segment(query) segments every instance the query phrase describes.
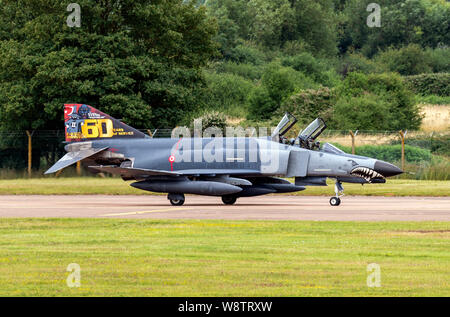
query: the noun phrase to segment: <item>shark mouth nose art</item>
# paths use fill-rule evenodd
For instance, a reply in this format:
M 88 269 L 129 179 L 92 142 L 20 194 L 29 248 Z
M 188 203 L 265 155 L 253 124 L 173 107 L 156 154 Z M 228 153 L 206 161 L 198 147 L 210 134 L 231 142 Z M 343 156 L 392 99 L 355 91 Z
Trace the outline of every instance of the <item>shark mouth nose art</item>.
M 381 174 L 372 169 L 365 167 L 357 167 L 353 169 L 350 174 L 353 176 L 360 177 L 365 179 L 369 182 L 374 178 L 383 178 L 384 180 L 384 176 Z

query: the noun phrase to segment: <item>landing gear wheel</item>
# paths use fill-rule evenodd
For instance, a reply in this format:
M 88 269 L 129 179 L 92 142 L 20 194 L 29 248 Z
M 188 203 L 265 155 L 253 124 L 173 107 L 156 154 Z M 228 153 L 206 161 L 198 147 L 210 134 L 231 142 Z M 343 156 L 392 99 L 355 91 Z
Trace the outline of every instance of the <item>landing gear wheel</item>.
M 340 197 L 342 197 L 344 194 L 344 189 L 341 182 L 337 179 L 336 178 L 335 187 L 335 197 L 331 197 L 329 202 L 331 206 L 339 206 L 341 202 Z
M 227 205 L 232 205 L 236 202 L 237 198 L 238 197 L 232 196 L 222 196 L 222 202 Z
M 341 202 L 340 198 L 338 197 L 331 197 L 329 203 L 330 201 L 330 205 L 333 206 L 339 206 Z
M 169 202 L 170 200 L 171 205 L 176 206 L 180 206 L 184 204 L 185 200 L 184 194 L 169 194 L 168 196 Z
M 175 206 L 179 206 L 183 205 L 185 201 L 183 200 L 170 199 L 170 201 L 171 205 Z

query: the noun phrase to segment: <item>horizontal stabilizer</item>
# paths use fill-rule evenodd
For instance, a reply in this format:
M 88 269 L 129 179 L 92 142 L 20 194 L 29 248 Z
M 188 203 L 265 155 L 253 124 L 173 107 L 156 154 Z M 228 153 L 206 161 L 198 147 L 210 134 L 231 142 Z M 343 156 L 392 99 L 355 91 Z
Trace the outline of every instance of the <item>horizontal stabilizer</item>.
M 48 170 L 44 173 L 47 174 L 54 173 L 75 163 L 91 156 L 104 150 L 108 148 L 109 147 L 104 147 L 102 148 L 90 148 L 78 151 L 69 152 L 65 155 L 58 161 Z
M 89 166 L 89 168 L 102 172 L 106 172 L 108 173 L 120 175 L 124 178 L 127 179 L 144 178 L 150 176 L 178 176 L 183 175 L 176 172 L 159 170 L 143 169 L 127 167 L 107 166 Z

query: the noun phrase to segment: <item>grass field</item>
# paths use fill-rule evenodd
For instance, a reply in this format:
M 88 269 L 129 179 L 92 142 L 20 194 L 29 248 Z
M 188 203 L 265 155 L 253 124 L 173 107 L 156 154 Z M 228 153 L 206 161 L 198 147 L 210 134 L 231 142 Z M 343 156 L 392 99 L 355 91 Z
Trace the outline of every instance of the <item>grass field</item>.
M 0 194 L 64 194 L 68 195 L 83 194 L 140 195 L 147 195 L 151 193 L 133 188 L 126 182 L 118 178 L 107 178 L 81 177 L 79 178 L 53 178 L 31 179 L 0 180 Z M 450 181 L 425 181 L 393 179 L 388 180 L 386 184 L 370 184 L 362 186 L 357 184 L 344 184 L 346 195 L 394 196 L 450 196 Z M 297 195 L 324 195 L 328 196 L 334 192 L 334 187 L 332 182 L 328 182 L 330 186 L 324 187 L 318 187 L 310 186 L 304 191 L 292 194 Z
M 428 222 L 327 222 L 263 221 L 197 221 L 82 219 L 0 219 L 0 296 L 383 296 L 450 296 L 450 223 Z M 381 271 L 381 287 L 369 288 L 366 283 L 368 263 L 379 263 Z M 70 273 L 65 270 L 71 262 L 81 266 L 81 287 L 69 288 L 65 282 Z

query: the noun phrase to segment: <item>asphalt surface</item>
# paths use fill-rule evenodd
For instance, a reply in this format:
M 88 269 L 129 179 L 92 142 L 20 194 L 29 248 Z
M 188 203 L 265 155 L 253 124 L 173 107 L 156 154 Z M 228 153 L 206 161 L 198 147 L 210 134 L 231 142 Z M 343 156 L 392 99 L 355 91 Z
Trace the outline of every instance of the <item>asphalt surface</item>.
M 379 197 L 343 196 L 341 206 L 333 207 L 329 205 L 329 197 L 319 196 L 280 196 L 272 195 L 238 199 L 237 204 L 229 206 L 222 204 L 220 197 L 186 196 L 185 205 L 178 207 L 171 206 L 166 196 L 123 196 L 89 195 L 52 196 L 48 195 L 7 195 L 0 197 L 0 217 L 84 217 L 107 218 L 127 218 L 131 219 L 146 218 L 169 219 L 199 219 L 272 220 L 367 221 L 450 221 L 450 197 Z

